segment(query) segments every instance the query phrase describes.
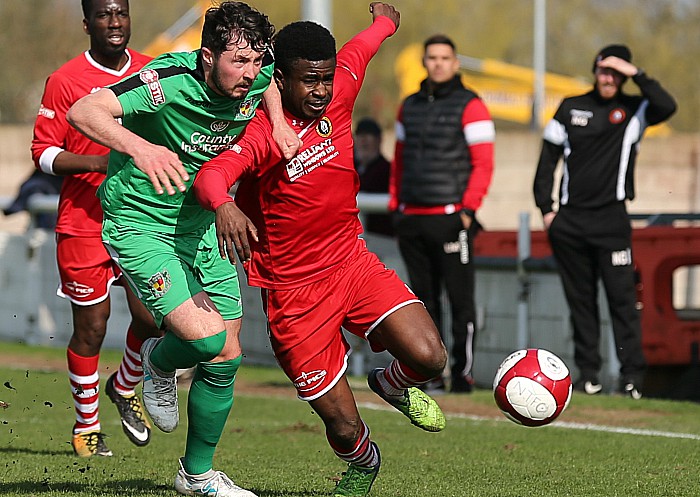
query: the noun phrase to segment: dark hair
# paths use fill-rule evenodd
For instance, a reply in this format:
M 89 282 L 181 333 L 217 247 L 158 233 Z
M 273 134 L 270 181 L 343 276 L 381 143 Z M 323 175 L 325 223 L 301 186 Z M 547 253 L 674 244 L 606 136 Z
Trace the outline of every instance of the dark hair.
M 381 137 L 382 131 L 377 121 L 370 117 L 365 117 L 360 120 L 357 125 L 355 131 L 355 135 L 372 135 L 377 137 Z
M 89 20 L 93 12 L 94 4 L 94 0 L 81 0 L 81 5 L 84 17 L 87 20 Z M 129 0 L 125 0 L 128 7 Z
M 85 19 L 89 19 L 92 11 L 93 4 L 93 0 L 81 0 L 81 5 L 83 13 Z
M 267 16 L 242 2 L 226 1 L 217 6 L 206 10 L 201 39 L 201 46 L 208 48 L 217 56 L 229 49 L 230 45 L 245 40 L 254 51 L 263 52 L 268 49 L 275 31 Z
M 336 58 L 336 46 L 334 37 L 325 27 L 310 21 L 298 21 L 289 24 L 280 30 L 274 40 L 275 68 L 288 75 L 295 60 L 322 61 Z
M 456 50 L 455 44 L 450 38 L 445 35 L 441 34 L 437 34 L 431 36 L 425 40 L 424 45 L 425 50 L 429 45 L 438 44 L 445 44 L 450 46 L 454 50 Z

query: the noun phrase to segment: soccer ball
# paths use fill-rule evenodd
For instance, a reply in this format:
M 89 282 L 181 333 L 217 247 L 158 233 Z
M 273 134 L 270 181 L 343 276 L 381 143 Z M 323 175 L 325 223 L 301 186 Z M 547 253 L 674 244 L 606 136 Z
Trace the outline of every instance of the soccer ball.
M 499 366 L 493 384 L 494 395 L 496 403 L 505 416 L 516 423 L 531 427 L 546 425 L 558 417 L 568 405 L 572 394 L 572 385 L 569 370 L 561 359 L 547 350 L 530 348 L 513 352 Z

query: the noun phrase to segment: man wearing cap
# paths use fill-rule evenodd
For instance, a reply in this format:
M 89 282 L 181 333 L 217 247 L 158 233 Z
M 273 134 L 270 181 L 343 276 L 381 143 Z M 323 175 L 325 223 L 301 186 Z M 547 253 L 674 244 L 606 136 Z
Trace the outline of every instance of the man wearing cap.
M 635 276 L 631 248 L 631 226 L 625 202 L 634 198 L 634 165 L 640 142 L 646 128 L 668 119 L 676 110 L 675 100 L 658 83 L 633 64 L 630 49 L 623 45 L 609 45 L 599 52 L 593 64 L 594 88 L 586 94 L 564 99 L 550 122 L 545 127 L 542 148 L 533 187 L 535 201 L 542 214 L 570 310 L 574 334 L 574 357 L 580 376 L 574 388 L 588 394 L 596 394 L 604 389 L 598 378 L 602 360 L 599 352 L 600 324 L 598 305 L 598 280 L 602 279 L 608 302 L 617 354 L 620 364 L 620 391 L 634 399 L 641 399 L 643 378 L 646 366 L 641 344 L 640 314 L 636 306 Z M 559 159 L 563 159 L 563 173 L 559 188 L 558 211 L 554 210 L 553 190 L 554 174 Z M 626 95 L 621 88 L 629 77 L 639 88 L 641 95 Z
M 359 177 L 361 192 L 374 193 L 387 193 L 389 186 L 390 163 L 381 153 L 382 131 L 377 121 L 370 117 L 360 119 L 355 129 L 354 142 L 354 165 Z M 378 214 L 374 213 L 363 215 L 363 225 L 366 232 L 384 235 L 393 236 L 393 229 L 391 216 L 387 214 Z

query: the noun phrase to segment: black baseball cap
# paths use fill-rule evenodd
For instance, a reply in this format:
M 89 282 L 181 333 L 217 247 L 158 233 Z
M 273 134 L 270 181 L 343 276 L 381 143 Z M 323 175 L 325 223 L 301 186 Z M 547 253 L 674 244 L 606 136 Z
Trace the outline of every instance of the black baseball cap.
M 381 129 L 378 123 L 372 118 L 367 117 L 360 120 L 357 125 L 355 130 L 355 134 L 367 134 L 375 136 L 380 137 L 382 133 Z
M 614 56 L 624 60 L 631 63 L 632 56 L 630 49 L 626 45 L 618 44 L 613 44 L 607 46 L 600 50 L 595 59 L 593 65 L 592 70 L 594 74 L 597 67 L 597 63 L 602 60 L 610 56 Z

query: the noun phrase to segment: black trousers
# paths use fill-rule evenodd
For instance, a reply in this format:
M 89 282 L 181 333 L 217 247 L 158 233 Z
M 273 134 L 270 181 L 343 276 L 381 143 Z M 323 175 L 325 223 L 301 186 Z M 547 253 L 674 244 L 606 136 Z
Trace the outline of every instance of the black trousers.
M 631 250 L 631 226 L 624 202 L 596 209 L 579 209 L 563 206 L 555 217 L 548 234 L 569 307 L 574 333 L 574 358 L 583 379 L 588 380 L 596 379 L 601 368 L 600 343 L 600 317 L 598 305 L 598 282 L 602 280 L 608 302 L 617 355 L 621 365 L 620 374 L 623 381 L 641 383 L 646 365 L 641 344 L 640 312 L 636 305 L 635 276 Z
M 408 272 L 412 291 L 422 300 L 441 334 L 443 334 L 441 296 L 443 285 L 446 290 L 450 306 L 452 322 L 451 328 L 453 343 L 451 354 L 451 373 L 453 378 L 465 377 L 471 374 L 473 362 L 473 345 L 475 326 L 474 280 L 475 280 L 474 267 L 472 261 L 474 229 L 464 230 L 459 213 L 448 215 L 397 215 L 395 226 L 400 251 Z

